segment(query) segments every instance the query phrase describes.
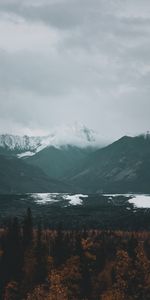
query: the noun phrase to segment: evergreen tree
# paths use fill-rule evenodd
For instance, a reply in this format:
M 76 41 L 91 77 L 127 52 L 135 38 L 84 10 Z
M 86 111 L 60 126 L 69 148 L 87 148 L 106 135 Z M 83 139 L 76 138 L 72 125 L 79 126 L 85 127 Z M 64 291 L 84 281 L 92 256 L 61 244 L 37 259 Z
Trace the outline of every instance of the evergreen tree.
M 28 207 L 26 215 L 24 219 L 23 226 L 23 242 L 24 250 L 30 246 L 31 246 L 33 237 L 33 223 L 31 209 L 29 208 Z
M 35 248 L 36 266 L 36 282 L 39 283 L 43 282 L 45 279 L 47 275 L 47 266 L 48 262 L 47 261 L 47 257 L 46 248 L 42 240 L 42 232 L 41 223 L 39 223 L 37 233 L 37 239 Z
M 56 266 L 60 266 L 64 261 L 64 245 L 63 234 L 61 224 L 60 224 L 57 231 L 57 235 L 55 239 L 54 252 L 54 261 Z
M 0 277 L 1 278 L 0 285 L 1 290 L 2 292 L 4 286 L 10 281 L 13 280 L 17 280 L 19 281 L 21 279 L 22 271 L 21 272 L 22 267 L 22 263 L 23 259 L 22 255 L 21 240 L 20 228 L 17 217 L 13 219 L 15 220 L 9 220 L 9 222 L 6 236 L 5 237 L 3 245 L 3 255 L 1 260 Z
M 81 294 L 83 299 L 90 299 L 91 291 L 92 288 L 91 283 L 91 276 L 89 268 L 88 263 L 86 260 L 86 259 L 85 257 L 83 261 L 82 259 L 81 266 L 81 277 L 82 275 L 81 284 Z
M 128 247 L 127 249 L 129 256 L 133 259 L 137 258 L 136 257 L 136 249 L 138 245 L 137 239 L 132 235 L 128 242 Z

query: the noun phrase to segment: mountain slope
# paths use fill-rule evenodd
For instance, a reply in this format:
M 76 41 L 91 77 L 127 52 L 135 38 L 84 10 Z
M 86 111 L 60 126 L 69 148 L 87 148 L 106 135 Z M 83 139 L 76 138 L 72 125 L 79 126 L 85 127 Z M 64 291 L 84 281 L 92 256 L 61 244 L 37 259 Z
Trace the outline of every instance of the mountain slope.
M 19 136 L 11 135 L 0 135 L 0 154 L 12 156 L 17 157 L 32 165 L 40 167 L 47 175 L 53 178 L 59 179 L 64 177 L 72 171 L 76 167 L 80 165 L 82 161 L 86 159 L 88 153 L 94 151 L 104 143 L 98 134 L 92 130 L 81 124 L 76 124 L 72 126 L 63 126 L 50 131 L 50 133 L 48 136 L 40 137 Z
M 48 176 L 58 179 L 65 177 L 65 176 L 70 174 L 70 171 L 81 164 L 81 162 L 85 160 L 90 152 L 94 151 L 94 150 L 90 148 L 86 148 L 84 149 L 76 147 L 71 146 L 67 146 L 65 147 L 58 148 L 52 147 L 48 147 L 37 153 L 35 155 L 25 159 L 25 161 L 36 166 L 40 167 Z
M 125 136 L 119 140 L 112 144 L 91 154 L 86 161 L 80 167 L 75 170 L 71 178 L 66 178 L 66 180 L 83 189 L 87 192 L 112 192 L 116 193 L 131 192 L 137 192 L 150 193 L 150 138 L 144 136 L 134 137 L 134 138 Z
M 13 157 L 8 156 L 0 155 L 0 193 L 29 193 L 40 192 L 38 193 L 47 192 L 65 192 L 69 190 L 69 187 L 63 183 L 59 181 L 49 178 L 38 168 L 34 166 L 31 166 L 27 164 L 23 161 Z

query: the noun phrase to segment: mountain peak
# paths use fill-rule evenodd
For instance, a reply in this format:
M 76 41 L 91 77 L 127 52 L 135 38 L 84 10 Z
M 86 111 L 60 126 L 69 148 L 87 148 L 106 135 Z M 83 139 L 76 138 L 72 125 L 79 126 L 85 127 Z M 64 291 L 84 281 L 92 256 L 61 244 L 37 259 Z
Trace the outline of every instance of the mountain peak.
M 85 125 L 76 123 L 72 126 L 66 126 L 66 125 L 52 129 L 49 134 L 50 135 L 38 137 L 31 137 L 26 135 L 22 136 L 5 134 L 0 135 L 0 147 L 9 151 L 13 151 L 20 157 L 33 155 L 38 152 L 48 147 L 52 146 L 58 148 L 69 146 L 75 146 L 80 148 L 93 147 L 97 148 L 98 147 L 104 145 L 104 140 L 101 139 L 99 135 L 91 129 L 87 128 Z
M 102 142 L 98 134 L 91 129 L 82 124 L 75 123 L 74 125 L 70 126 L 68 125 L 67 127 L 66 125 L 59 127 L 57 127 L 53 130 L 51 132 L 47 137 L 48 144 L 60 148 L 58 147 L 69 145 L 81 147 L 93 146 L 97 146 Z

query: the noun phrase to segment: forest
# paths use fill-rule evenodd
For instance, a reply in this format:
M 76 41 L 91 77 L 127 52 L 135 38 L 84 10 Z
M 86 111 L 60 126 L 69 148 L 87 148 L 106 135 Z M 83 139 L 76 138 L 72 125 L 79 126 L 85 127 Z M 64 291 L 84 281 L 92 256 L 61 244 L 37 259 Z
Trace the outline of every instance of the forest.
M 143 300 L 150 299 L 150 232 L 146 231 L 135 231 L 88 229 L 63 229 L 63 224 L 59 224 L 56 229 L 44 228 L 41 222 L 34 227 L 32 213 L 29 207 L 22 222 L 16 217 L 11 219 L 4 225 L 0 228 L 0 299 L 3 300 L 108 300 L 129 300 L 136 299 Z

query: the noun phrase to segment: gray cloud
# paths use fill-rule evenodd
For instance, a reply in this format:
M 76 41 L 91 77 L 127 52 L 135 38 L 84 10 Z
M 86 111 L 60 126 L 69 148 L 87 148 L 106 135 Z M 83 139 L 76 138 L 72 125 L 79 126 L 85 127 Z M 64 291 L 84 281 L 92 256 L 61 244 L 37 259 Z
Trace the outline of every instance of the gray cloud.
M 48 132 L 50 127 L 64 123 L 71 123 L 77 120 L 99 131 L 108 138 L 112 139 L 125 134 L 135 134 L 149 129 L 149 116 L 148 111 L 150 110 L 149 93 L 150 67 L 150 42 L 149 38 L 150 30 L 150 4 L 148 0 L 132 0 L 108 0 L 44 0 L 4 0 L 0 0 L 0 103 L 1 107 L 0 114 L 0 125 L 1 131 L 11 131 L 22 133 L 29 132 L 33 133 Z

